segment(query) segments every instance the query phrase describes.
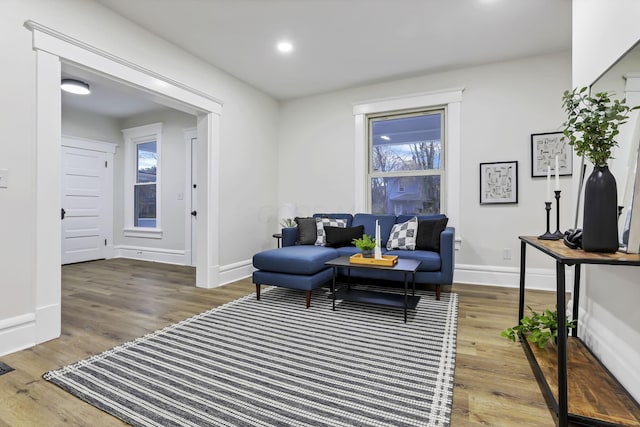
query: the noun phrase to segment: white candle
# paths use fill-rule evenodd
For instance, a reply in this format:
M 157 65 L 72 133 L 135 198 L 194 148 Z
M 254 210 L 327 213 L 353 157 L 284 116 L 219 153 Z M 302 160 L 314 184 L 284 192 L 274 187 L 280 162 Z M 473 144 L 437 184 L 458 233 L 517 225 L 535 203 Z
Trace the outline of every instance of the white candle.
M 376 245 L 379 245 L 379 225 L 378 220 L 376 220 L 375 235 L 375 241 Z
M 547 175 L 547 188 L 546 201 L 550 202 L 551 200 L 551 192 L 550 177 L 551 173 L 550 170 L 550 166 L 548 166 Z
M 559 181 L 559 162 L 558 155 L 556 155 L 555 158 L 555 190 L 558 191 L 560 190 Z

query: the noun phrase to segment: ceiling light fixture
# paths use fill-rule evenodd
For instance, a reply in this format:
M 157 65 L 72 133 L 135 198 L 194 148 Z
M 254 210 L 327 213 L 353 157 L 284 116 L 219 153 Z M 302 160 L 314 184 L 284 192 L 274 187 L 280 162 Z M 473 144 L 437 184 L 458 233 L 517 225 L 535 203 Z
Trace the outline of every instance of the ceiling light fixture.
M 61 89 L 67 92 L 80 95 L 85 95 L 90 94 L 90 86 L 86 83 L 79 80 L 71 79 L 62 79 L 61 84 Z
M 284 53 L 289 53 L 293 50 L 293 46 L 291 42 L 287 41 L 281 41 L 277 44 L 277 48 L 279 52 Z

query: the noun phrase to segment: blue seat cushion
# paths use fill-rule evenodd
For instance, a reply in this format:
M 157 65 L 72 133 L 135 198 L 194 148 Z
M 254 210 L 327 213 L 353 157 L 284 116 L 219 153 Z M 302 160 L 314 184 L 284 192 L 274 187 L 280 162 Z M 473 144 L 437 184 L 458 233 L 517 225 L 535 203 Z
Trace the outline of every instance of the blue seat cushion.
M 402 258 L 411 259 L 421 261 L 418 271 L 441 271 L 441 258 L 439 253 L 430 251 L 420 250 L 391 250 L 386 252 L 386 255 L 396 255 Z
M 331 281 L 333 277 L 333 272 L 331 268 L 312 275 L 308 275 L 288 274 L 275 272 L 261 271 L 255 271 L 252 275 L 253 283 L 260 285 L 269 285 L 295 289 L 304 290 L 312 290 L 322 285 Z
M 339 256 L 336 249 L 322 246 L 308 245 L 299 245 L 268 250 L 258 253 L 253 256 L 253 266 L 258 270 L 292 274 L 311 275 L 327 268 L 324 263 Z

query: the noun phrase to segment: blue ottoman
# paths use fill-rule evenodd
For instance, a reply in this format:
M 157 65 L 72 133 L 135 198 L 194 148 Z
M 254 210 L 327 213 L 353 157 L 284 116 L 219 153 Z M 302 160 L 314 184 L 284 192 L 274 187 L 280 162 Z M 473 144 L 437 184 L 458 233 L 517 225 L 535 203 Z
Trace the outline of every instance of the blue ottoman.
M 260 297 L 260 285 L 270 285 L 302 290 L 306 291 L 306 308 L 310 306 L 311 291 L 332 279 L 332 269 L 326 267 L 324 263 L 335 258 L 339 255 L 335 249 L 326 247 L 311 245 L 302 245 L 285 247 L 264 251 L 254 255 L 253 260 L 253 265 L 257 270 L 252 274 L 253 282 L 256 286 L 256 294 L 258 301 Z

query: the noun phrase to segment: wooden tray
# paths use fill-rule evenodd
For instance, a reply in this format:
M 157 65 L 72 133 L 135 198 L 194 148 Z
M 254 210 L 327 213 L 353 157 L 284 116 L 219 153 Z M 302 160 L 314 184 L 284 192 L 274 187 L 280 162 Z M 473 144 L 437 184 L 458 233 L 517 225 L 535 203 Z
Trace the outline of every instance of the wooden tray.
M 382 255 L 382 259 L 376 259 L 372 256 L 373 257 L 365 257 L 360 253 L 352 255 L 349 259 L 350 263 L 356 264 L 371 265 L 385 266 L 390 267 L 395 265 L 398 261 L 398 256 L 392 255 Z

